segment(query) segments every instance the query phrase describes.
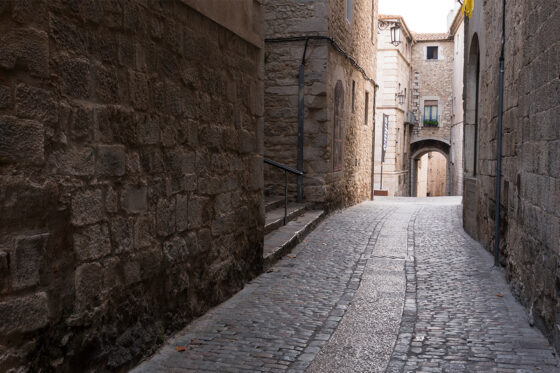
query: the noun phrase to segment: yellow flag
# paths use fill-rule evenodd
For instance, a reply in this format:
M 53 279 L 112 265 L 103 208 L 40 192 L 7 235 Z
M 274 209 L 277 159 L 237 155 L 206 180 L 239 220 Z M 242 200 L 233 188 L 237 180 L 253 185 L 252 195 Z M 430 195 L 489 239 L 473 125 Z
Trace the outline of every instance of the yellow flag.
M 467 15 L 470 19 L 472 16 L 472 15 L 474 7 L 474 0 L 464 0 L 463 3 L 462 9 L 462 13 Z

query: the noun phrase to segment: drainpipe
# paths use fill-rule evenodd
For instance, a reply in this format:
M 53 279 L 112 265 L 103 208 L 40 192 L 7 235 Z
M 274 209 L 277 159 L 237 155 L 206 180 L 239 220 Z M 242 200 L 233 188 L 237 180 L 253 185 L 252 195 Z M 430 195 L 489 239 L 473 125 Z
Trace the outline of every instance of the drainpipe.
M 505 20 L 506 0 L 503 0 L 502 9 L 502 32 L 501 47 L 500 64 L 499 87 L 498 125 L 497 142 L 497 163 L 496 186 L 495 224 L 494 260 L 494 266 L 499 266 L 499 254 L 500 232 L 500 211 L 501 189 L 501 167 L 502 145 L 502 134 L 503 112 L 504 79 L 504 62 L 505 58 L 504 54 L 505 46 Z
M 297 169 L 303 172 L 303 148 L 304 126 L 304 89 L 305 81 L 304 77 L 305 71 L 305 63 L 306 53 L 309 41 L 309 38 L 306 38 L 303 54 L 299 70 L 298 79 L 299 77 L 298 86 L 298 122 L 297 145 Z M 303 175 L 297 175 L 297 202 L 301 203 L 303 200 Z
M 336 52 L 340 54 L 351 63 L 351 65 L 361 73 L 365 80 L 371 82 L 376 87 L 378 86 L 373 79 L 369 77 L 364 69 L 358 64 L 356 60 L 347 53 L 337 44 L 335 40 L 327 36 L 318 36 L 300 36 L 292 37 L 270 38 L 265 39 L 265 43 L 271 43 L 294 42 L 305 41 L 305 45 L 301 62 L 299 69 L 298 80 L 298 126 L 297 149 L 297 170 L 303 172 L 303 151 L 304 129 L 304 88 L 305 82 L 304 78 L 305 68 L 305 61 L 308 44 L 310 40 L 325 40 L 329 42 Z M 299 203 L 303 200 L 303 177 L 298 175 L 297 184 L 297 199 Z

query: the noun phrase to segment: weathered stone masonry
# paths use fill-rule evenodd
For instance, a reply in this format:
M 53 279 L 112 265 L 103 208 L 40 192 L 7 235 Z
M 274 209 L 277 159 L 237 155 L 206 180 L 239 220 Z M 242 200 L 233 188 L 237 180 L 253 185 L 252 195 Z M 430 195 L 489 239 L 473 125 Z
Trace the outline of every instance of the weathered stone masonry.
M 97 366 L 97 371 L 123 369 L 154 348 L 170 333 L 239 289 L 261 269 L 263 227 L 262 186 L 262 49 L 254 40 L 250 42 L 207 18 L 186 4 L 203 4 L 196 1 L 36 1 L 0 1 L 0 254 L 0 371 L 24 368 L 74 372 Z M 260 2 L 248 0 L 242 8 L 260 24 Z M 263 39 L 258 27 L 249 23 L 249 32 Z
M 323 205 L 328 208 L 335 208 L 356 203 L 370 197 L 374 101 L 375 89 L 373 83 L 365 79 L 347 57 L 353 58 L 364 70 L 368 77 L 374 80 L 376 57 L 375 52 L 377 37 L 374 26 L 378 2 L 370 0 L 353 1 L 353 16 L 351 22 L 346 19 L 346 0 L 313 1 L 267 0 L 265 4 L 266 37 L 274 39 L 313 36 L 324 36 L 330 38 L 345 52 L 346 56 L 336 50 L 329 40 L 311 40 L 308 45 L 305 68 L 304 177 L 304 197 L 306 201 Z M 265 60 L 265 156 L 295 168 L 297 152 L 298 69 L 303 55 L 305 41 L 266 43 Z M 342 143 L 343 160 L 340 168 L 333 162 L 335 88 L 338 81 L 342 83 L 343 99 L 341 118 L 343 124 Z M 266 191 L 271 194 L 283 194 L 284 174 L 268 166 L 265 170 Z M 290 196 L 295 196 L 295 177 L 290 182 Z M 366 91 L 368 104 L 368 114 L 366 119 L 365 111 Z M 354 88 L 354 106 L 352 109 L 352 92 Z
M 506 267 L 508 276 L 514 290 L 531 313 L 537 325 L 546 333 L 557 349 L 560 348 L 560 106 L 559 100 L 560 78 L 558 71 L 560 51 L 560 10 L 556 1 L 538 0 L 529 2 L 508 2 L 506 12 L 506 28 L 503 129 L 501 198 L 500 261 Z M 497 0 L 477 3 L 474 14 L 465 26 L 465 158 L 466 170 L 464 182 L 464 222 L 466 230 L 491 250 L 494 243 L 494 218 L 497 158 L 497 130 L 502 2 Z M 478 104 L 476 98 L 477 61 L 480 65 Z M 478 136 L 471 128 L 477 124 Z M 473 159 L 476 168 L 471 167 Z

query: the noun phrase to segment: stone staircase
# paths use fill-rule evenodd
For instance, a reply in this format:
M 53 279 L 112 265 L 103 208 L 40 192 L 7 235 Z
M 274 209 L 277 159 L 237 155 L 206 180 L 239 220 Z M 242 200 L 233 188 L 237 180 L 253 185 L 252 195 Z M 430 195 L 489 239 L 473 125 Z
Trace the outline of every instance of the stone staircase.
M 272 197 L 265 197 L 265 209 L 266 213 L 265 232 L 263 255 L 263 266 L 265 271 L 269 269 L 273 264 L 286 255 L 314 229 L 322 219 L 325 214 L 323 210 L 309 210 L 305 204 L 289 202 L 288 205 L 287 224 L 283 226 L 284 210 L 284 197 L 270 196 Z

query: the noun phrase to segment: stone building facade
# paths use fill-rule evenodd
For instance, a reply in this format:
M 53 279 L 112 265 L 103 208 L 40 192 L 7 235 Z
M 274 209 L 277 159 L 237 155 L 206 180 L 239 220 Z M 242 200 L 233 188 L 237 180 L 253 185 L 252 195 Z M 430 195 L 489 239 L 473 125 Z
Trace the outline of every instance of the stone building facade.
M 450 150 L 449 169 L 450 175 L 449 179 L 450 185 L 449 189 L 451 194 L 456 195 L 462 195 L 463 191 L 463 143 L 464 139 L 463 132 L 463 96 L 464 62 L 464 15 L 460 12 L 450 13 L 449 25 L 450 23 L 450 33 L 454 39 L 454 59 L 453 63 L 452 102 L 450 144 Z
M 154 348 L 169 334 L 238 290 L 261 270 L 264 216 L 262 203 L 263 61 L 262 3 L 257 0 L 241 0 L 227 4 L 217 0 L 131 1 L 4 1 L 0 3 L 0 318 L 0 371 L 121 371 Z
M 412 54 L 414 39 L 403 18 L 399 16 L 387 15 L 380 15 L 379 20 L 388 26 L 378 32 L 379 44 L 377 52 L 377 74 L 380 88 L 376 102 L 375 175 L 375 189 L 389 196 L 409 196 L 409 164 L 408 160 L 412 119 L 410 110 L 411 100 Z M 397 47 L 391 43 L 391 25 L 398 21 L 401 28 L 401 42 Z M 388 122 L 387 146 L 385 152 L 385 159 L 382 160 L 384 116 Z M 403 94 L 404 98 L 399 99 L 399 95 Z
M 374 126 L 376 54 L 377 36 L 376 32 L 377 0 L 312 0 L 303 2 L 292 0 L 268 0 L 264 2 L 266 35 L 265 52 L 265 157 L 292 167 L 297 168 L 298 137 L 299 72 L 303 62 L 303 68 L 301 96 L 304 103 L 302 114 L 303 122 L 303 196 L 305 201 L 321 205 L 327 208 L 337 208 L 359 202 L 372 197 L 372 147 Z M 265 169 L 265 188 L 267 193 L 283 195 L 284 183 L 284 173 L 267 165 Z M 296 197 L 296 178 L 290 178 L 290 197 Z
M 527 2 L 507 2 L 505 14 L 505 59 L 502 160 L 501 199 L 496 202 L 497 148 L 497 133 L 501 37 L 502 1 L 491 0 L 476 3 L 473 16 L 465 22 L 465 103 L 464 126 L 465 136 L 464 213 L 464 228 L 491 251 L 495 241 L 495 204 L 499 203 L 501 222 L 499 229 L 500 234 L 499 261 L 506 269 L 512 288 L 527 307 L 530 317 L 545 332 L 556 347 L 560 348 L 560 106 L 559 100 L 560 80 L 558 73 L 560 50 L 560 10 L 556 1 L 538 0 Z
M 416 173 L 418 160 L 425 154 L 436 151 L 441 152 L 449 161 L 450 155 L 452 116 L 452 111 L 454 52 L 453 36 L 448 33 L 439 34 L 414 34 L 415 42 L 412 53 L 413 76 L 412 80 L 412 110 L 418 121 L 412 130 L 411 139 L 411 165 L 410 190 L 412 196 L 416 195 L 417 185 L 417 178 Z M 452 194 L 449 188 L 450 184 L 449 179 L 450 171 L 448 166 L 445 173 L 440 171 L 440 175 L 446 174 L 446 195 Z
M 402 17 L 391 15 L 380 15 L 380 21 L 400 22 L 401 26 L 402 43 L 396 47 L 391 44 L 389 29 L 380 32 L 378 55 L 378 77 L 380 88 L 376 111 L 377 118 L 376 141 L 375 184 L 375 189 L 384 189 L 381 193 L 391 196 L 416 196 L 419 188 L 418 173 L 420 158 L 431 152 L 438 152 L 445 156 L 447 162 L 443 169 L 430 174 L 444 179 L 432 182 L 439 185 L 443 182 L 445 186 L 445 195 L 462 195 L 462 118 L 462 104 L 463 70 L 462 47 L 464 30 L 460 13 L 457 9 L 452 12 L 447 33 L 433 34 L 411 33 Z M 384 115 L 388 116 L 389 122 L 388 142 L 385 161 L 381 169 L 381 152 Z M 404 103 L 400 104 L 397 98 L 399 94 L 404 95 Z M 422 185 L 420 189 L 425 190 L 428 185 Z

